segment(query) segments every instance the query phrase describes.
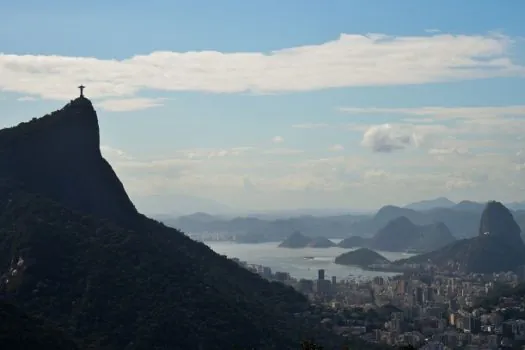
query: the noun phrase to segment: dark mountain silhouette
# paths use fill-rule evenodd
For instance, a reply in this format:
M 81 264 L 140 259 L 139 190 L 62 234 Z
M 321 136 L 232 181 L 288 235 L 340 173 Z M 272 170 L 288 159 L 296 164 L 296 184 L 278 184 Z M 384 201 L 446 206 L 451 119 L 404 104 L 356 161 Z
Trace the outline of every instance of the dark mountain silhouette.
M 66 105 L 63 109 L 41 118 L 0 132 L 0 274 L 4 273 L 0 285 L 3 293 L 28 314 L 43 315 L 80 341 L 82 345 L 100 349 L 171 349 L 296 348 L 305 333 L 327 343 L 338 340 L 291 314 L 307 310 L 307 299 L 285 285 L 268 282 L 214 252 L 203 244 L 191 240 L 179 231 L 167 227 L 138 213 L 111 167 L 100 155 L 98 121 L 91 102 L 82 97 Z
M 47 321 L 30 316 L 12 304 L 0 299 L 0 344 L 3 349 L 10 349 L 14 350 L 23 349 L 54 350 L 74 350 L 78 349 L 77 344 L 60 329 L 52 325 Z
M 386 264 L 390 263 L 390 261 L 378 253 L 374 251 L 367 248 L 361 248 L 354 251 L 344 253 L 336 257 L 334 263 L 342 265 L 353 265 L 358 266 L 365 267 L 376 264 Z
M 502 203 L 492 201 L 487 203 L 481 215 L 477 237 L 466 239 L 455 242 L 435 251 L 395 262 L 397 264 L 411 263 L 420 264 L 433 264 L 445 268 L 467 272 L 488 273 L 513 270 L 517 267 L 525 263 L 525 246 L 520 236 L 520 228 L 514 219 L 512 214 Z
M 453 207 L 456 203 L 444 197 L 440 197 L 434 199 L 418 201 L 407 205 L 404 208 L 416 210 L 420 211 L 424 211 L 439 208 L 448 208 Z
M 518 210 L 520 211 L 516 211 L 513 215 L 515 219 L 517 224 L 520 226 L 521 230 L 522 240 L 525 234 L 525 210 Z
M 444 223 L 438 223 L 427 225 L 415 225 L 407 218 L 403 216 L 392 220 L 384 227 L 378 231 L 374 237 L 369 241 L 369 247 L 379 250 L 388 251 L 396 251 L 396 252 L 409 250 L 421 252 L 436 250 L 456 240 Z
M 349 229 L 352 235 L 366 236 L 371 237 L 379 230 L 383 228 L 389 222 L 400 217 L 405 217 L 413 223 L 417 225 L 430 225 L 440 221 L 445 224 L 454 236 L 459 238 L 475 236 L 477 231 L 479 217 L 481 210 L 478 212 L 466 210 L 458 210 L 450 208 L 438 208 L 425 211 L 418 211 L 411 209 L 398 207 L 389 205 L 381 208 L 373 217 L 359 221 L 352 225 Z
M 284 248 L 303 248 L 307 247 L 318 248 L 327 248 L 336 246 L 336 244 L 326 238 L 322 237 L 308 237 L 304 235 L 298 231 L 294 231 L 289 237 L 279 244 L 279 247 Z
M 62 203 L 70 208 L 93 214 L 101 218 L 107 218 L 121 222 L 128 222 L 137 217 L 137 212 L 125 191 L 123 186 L 109 164 L 101 155 L 99 146 L 100 140 L 97 115 L 90 101 L 85 98 L 78 98 L 61 109 L 39 119 L 34 119 L 26 123 L 22 123 L 16 127 L 0 130 L 0 177 L 16 179 L 23 184 L 28 191 L 39 193 Z
M 346 238 L 345 238 L 336 245 L 342 248 L 367 247 L 369 244 L 370 239 L 359 236 L 353 236 Z
M 432 224 L 422 225 L 415 225 L 406 216 L 400 216 L 390 220 L 385 226 L 378 230 L 374 236 L 370 238 L 365 238 L 357 236 L 352 236 L 341 241 L 338 246 L 343 248 L 366 247 L 378 250 L 400 252 L 407 251 L 426 252 L 438 249 L 454 241 L 455 238 L 445 224 L 440 222 Z
M 313 237 L 308 245 L 308 247 L 315 248 L 326 248 L 335 247 L 336 245 L 335 243 L 328 239 L 324 237 Z

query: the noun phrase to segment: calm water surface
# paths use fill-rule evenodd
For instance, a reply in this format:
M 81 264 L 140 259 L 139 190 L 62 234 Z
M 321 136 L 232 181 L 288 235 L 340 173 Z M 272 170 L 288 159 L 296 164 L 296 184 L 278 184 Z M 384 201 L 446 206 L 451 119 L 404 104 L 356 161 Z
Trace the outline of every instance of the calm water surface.
M 230 258 L 237 258 L 250 264 L 256 264 L 270 267 L 272 272 L 281 271 L 290 273 L 292 277 L 299 278 L 316 279 L 318 269 L 325 269 L 327 278 L 335 276 L 339 279 L 368 279 L 378 276 L 395 276 L 396 274 L 392 273 L 373 271 L 366 271 L 354 266 L 345 266 L 334 264 L 335 257 L 345 252 L 356 249 L 345 249 L 337 247 L 329 248 L 310 248 L 298 249 L 278 248 L 280 242 L 276 242 L 253 244 L 244 244 L 232 242 L 220 241 L 206 241 L 204 243 L 217 253 L 225 255 Z M 377 251 L 382 255 L 391 261 L 412 256 L 412 254 L 387 252 Z M 313 260 L 304 259 L 304 257 L 314 257 Z M 341 240 L 332 239 L 336 244 Z

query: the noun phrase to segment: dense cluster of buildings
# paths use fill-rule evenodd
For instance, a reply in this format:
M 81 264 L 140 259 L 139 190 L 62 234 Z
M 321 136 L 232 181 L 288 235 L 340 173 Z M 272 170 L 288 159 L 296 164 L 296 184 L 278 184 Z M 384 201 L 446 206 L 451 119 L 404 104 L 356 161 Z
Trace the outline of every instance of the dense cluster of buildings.
M 376 277 L 368 281 L 337 280 L 336 277 L 327 278 L 324 270 L 318 270 L 317 278 L 312 280 L 295 279 L 285 272 L 272 272 L 270 268 L 245 263 L 237 260 L 238 263 L 268 279 L 275 280 L 292 286 L 309 297 L 313 303 L 332 311 L 324 316 L 323 321 L 336 332 L 360 337 L 368 341 L 393 345 L 411 345 L 417 348 L 429 350 L 438 349 L 498 349 L 525 344 L 525 301 L 515 300 L 502 300 L 492 311 L 476 307 L 477 303 L 491 293 L 495 287 L 504 285 L 515 286 L 524 278 L 513 273 L 504 273 L 489 275 L 463 274 L 441 274 L 435 271 L 422 273 L 409 273 L 392 278 Z M 377 320 L 370 317 L 356 323 L 355 314 L 347 310 L 358 310 L 362 313 L 372 310 L 376 310 Z

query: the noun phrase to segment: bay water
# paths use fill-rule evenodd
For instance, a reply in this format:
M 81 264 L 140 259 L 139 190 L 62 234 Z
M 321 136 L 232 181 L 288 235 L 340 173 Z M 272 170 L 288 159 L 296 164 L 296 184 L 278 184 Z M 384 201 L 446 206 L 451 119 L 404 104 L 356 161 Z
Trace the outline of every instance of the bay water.
M 250 264 L 263 265 L 271 268 L 273 273 L 278 271 L 283 272 L 288 272 L 293 278 L 317 279 L 317 269 L 325 269 L 325 274 L 326 278 L 331 278 L 331 276 L 336 276 L 338 280 L 347 279 L 365 280 L 370 279 L 376 276 L 395 276 L 397 273 L 364 270 L 356 266 L 348 266 L 338 265 L 334 263 L 334 258 L 343 253 L 357 249 L 346 249 L 337 247 L 327 248 L 305 248 L 295 249 L 283 248 L 277 247 L 281 242 L 274 242 L 250 244 L 237 243 L 229 241 L 205 241 L 204 243 L 217 253 L 225 255 L 229 258 L 237 258 Z M 406 253 L 376 251 L 391 261 L 407 258 L 414 255 Z M 340 240 L 332 239 L 337 244 Z

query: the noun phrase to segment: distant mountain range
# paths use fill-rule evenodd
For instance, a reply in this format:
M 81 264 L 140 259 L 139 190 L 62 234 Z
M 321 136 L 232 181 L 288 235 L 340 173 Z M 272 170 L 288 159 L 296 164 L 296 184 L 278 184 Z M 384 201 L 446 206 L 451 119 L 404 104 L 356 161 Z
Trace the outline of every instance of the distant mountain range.
M 445 197 L 439 197 L 434 199 L 424 200 L 412 203 L 405 206 L 403 208 L 411 209 L 419 211 L 424 211 L 441 208 L 450 208 L 460 210 L 475 211 L 479 211 L 483 210 L 485 204 L 483 203 L 466 200 L 461 201 L 456 203 L 452 201 Z M 512 210 L 525 210 L 525 201 L 520 202 L 513 202 L 505 204 L 506 207 Z
M 367 269 L 376 264 L 386 265 L 386 269 L 405 269 L 403 268 L 420 269 L 437 268 L 441 271 L 475 273 L 488 273 L 514 271 L 525 264 L 525 245 L 520 234 L 521 229 L 515 219 L 515 215 L 500 202 L 492 201 L 487 203 L 482 212 L 478 221 L 478 234 L 474 237 L 454 240 L 444 224 L 440 223 L 430 230 L 426 227 L 418 227 L 404 217 L 394 219 L 382 229 L 372 238 L 351 237 L 339 243 L 340 247 L 351 248 L 353 243 L 368 247 L 342 254 L 336 258 L 335 263 L 346 265 L 357 265 Z M 431 251 L 405 259 L 395 261 L 391 263 L 379 254 L 369 249 L 400 250 L 418 243 L 426 241 L 430 236 L 429 245 L 425 248 L 431 248 L 432 240 L 441 247 Z
M 456 205 L 456 203 L 444 197 L 439 197 L 439 198 L 421 201 L 412 203 L 405 206 L 404 208 L 416 210 L 429 210 L 437 208 L 450 208 Z
M 173 219 L 180 216 L 185 216 L 200 212 L 227 219 L 231 219 L 237 217 L 251 217 L 266 220 L 273 220 L 304 216 L 325 217 L 347 215 L 372 215 L 374 211 L 355 208 L 307 208 L 264 210 L 241 210 L 212 199 L 177 193 L 175 194 L 166 194 L 142 196 L 133 196 L 132 198 L 136 203 L 138 209 L 159 219 L 163 220 L 167 218 Z M 420 211 L 426 211 L 441 208 L 449 208 L 461 210 L 483 210 L 484 203 L 465 200 L 459 202 L 455 202 L 445 197 L 439 197 L 434 199 L 428 199 L 411 203 L 400 207 Z M 525 201 L 519 202 L 504 203 L 506 207 L 512 210 L 525 210 Z
M 424 210 L 418 210 L 393 206 L 384 206 L 376 213 L 372 215 L 343 215 L 319 217 L 313 216 L 301 216 L 282 219 L 265 219 L 250 217 L 237 217 L 232 219 L 201 213 L 197 213 L 176 218 L 165 217 L 162 221 L 167 225 L 180 229 L 188 233 L 223 233 L 234 237 L 240 242 L 279 242 L 283 240 L 295 231 L 299 231 L 303 234 L 310 237 L 340 238 L 344 239 L 351 236 L 372 237 L 394 219 L 406 217 L 412 224 L 422 226 L 443 223 L 454 237 L 458 239 L 473 237 L 478 234 L 479 220 L 485 204 L 467 201 L 462 201 L 448 208 L 436 208 Z M 512 211 L 515 219 L 525 233 L 525 210 Z
M 389 222 L 372 237 L 368 238 L 357 236 L 348 237 L 337 244 L 325 237 L 312 237 L 304 235 L 300 232 L 296 231 L 286 238 L 279 246 L 286 248 L 304 248 L 308 247 L 319 248 L 328 248 L 337 246 L 343 248 L 364 247 L 377 250 L 397 252 L 402 252 L 406 251 L 415 252 L 428 252 L 442 247 L 456 240 L 444 223 L 437 223 L 429 225 L 415 225 L 407 218 L 403 216 L 394 219 Z

